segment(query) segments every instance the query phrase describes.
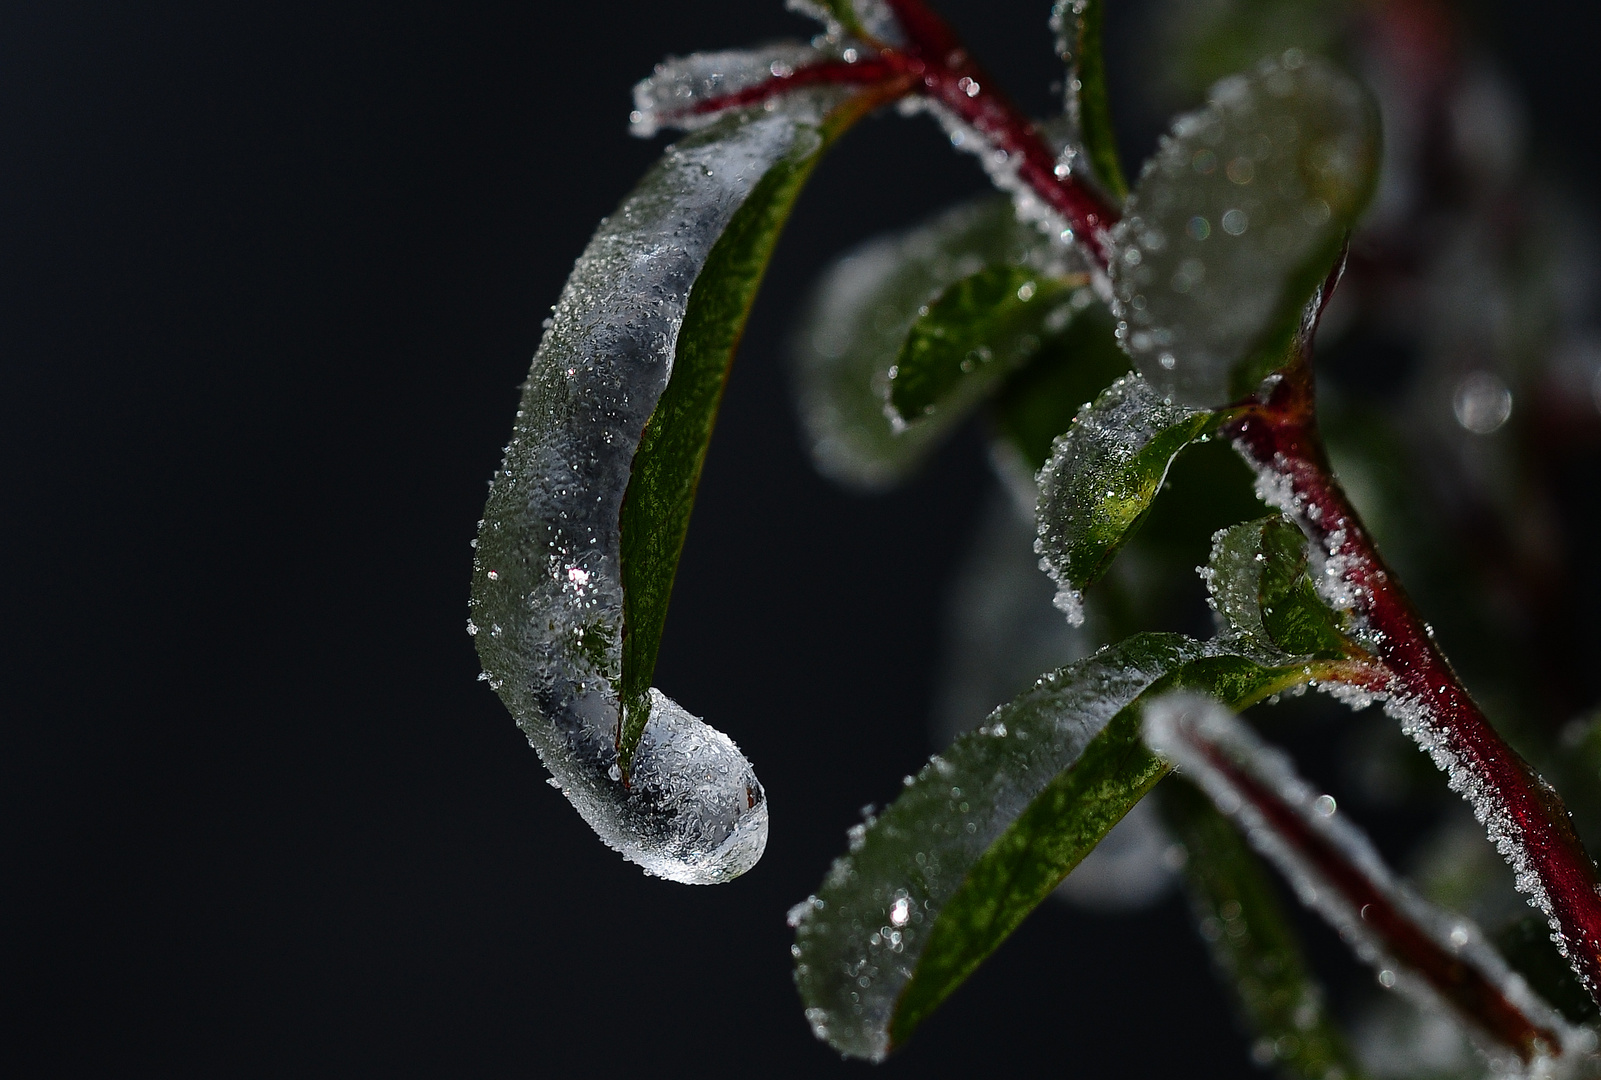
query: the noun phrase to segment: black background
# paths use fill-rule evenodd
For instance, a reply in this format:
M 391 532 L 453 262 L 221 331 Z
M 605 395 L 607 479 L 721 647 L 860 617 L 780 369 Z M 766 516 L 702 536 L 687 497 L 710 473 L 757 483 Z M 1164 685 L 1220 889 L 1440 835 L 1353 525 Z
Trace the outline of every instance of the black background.
M 811 1039 L 790 981 L 785 909 L 814 888 L 864 803 L 885 800 L 930 751 L 926 725 L 944 585 L 987 479 L 977 436 L 962 438 L 910 489 L 873 501 L 845 495 L 814 476 L 802 454 L 785 387 L 784 342 L 794 303 L 828 257 L 875 230 L 909 222 L 983 182 L 925 120 L 873 119 L 843 145 L 804 196 L 749 329 L 705 475 L 656 683 L 739 741 L 766 783 L 775 819 L 766 859 L 742 880 L 710 890 L 650 881 L 602 847 L 556 792 L 479 671 L 464 627 L 472 534 L 543 319 L 582 244 L 660 149 L 625 136 L 630 86 L 662 55 L 810 32 L 774 0 L 643 4 L 355 3 L 8 5 L 0 16 L 0 667 L 4 671 L 1 916 L 8 1035 L 0 1057 L 36 1073 L 249 1073 L 868 1076 Z M 1253 1068 L 1176 901 L 1152 917 L 1095 917 L 1047 904 L 881 1074 L 1239 1075 Z M 1598 165 L 1590 63 L 1597 39 L 1587 5 L 1529 0 L 1490 8 L 1491 41 L 1527 86 L 1540 145 L 1581 179 Z M 1047 112 L 1055 70 L 1041 3 L 947 5 L 973 45 L 1030 112 Z M 1154 129 L 1130 125 L 1136 151 Z

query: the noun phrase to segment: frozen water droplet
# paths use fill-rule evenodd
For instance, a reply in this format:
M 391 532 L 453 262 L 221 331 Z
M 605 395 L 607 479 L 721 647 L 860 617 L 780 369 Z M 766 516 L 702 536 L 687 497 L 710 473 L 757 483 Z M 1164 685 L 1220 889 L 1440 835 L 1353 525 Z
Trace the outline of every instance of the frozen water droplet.
M 1510 417 L 1513 405 L 1513 395 L 1504 382 L 1493 373 L 1480 371 L 1469 374 L 1459 381 L 1454 389 L 1452 401 L 1454 415 L 1461 426 L 1476 435 L 1488 435 L 1499 429 Z

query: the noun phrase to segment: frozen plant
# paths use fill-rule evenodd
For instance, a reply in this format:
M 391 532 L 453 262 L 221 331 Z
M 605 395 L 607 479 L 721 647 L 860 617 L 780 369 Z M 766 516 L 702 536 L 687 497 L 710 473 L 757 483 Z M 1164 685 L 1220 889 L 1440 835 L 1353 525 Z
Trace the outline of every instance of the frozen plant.
M 1555 224 L 1574 213 L 1521 169 L 1515 108 L 1434 0 L 1166 0 L 1153 16 L 1172 36 L 1159 94 L 1200 94 L 1128 185 L 1113 135 L 1100 40 L 1101 0 L 1062 0 L 1049 15 L 1066 68 L 1062 116 L 1029 121 L 924 0 L 791 0 L 822 27 L 812 40 L 668 59 L 634 90 L 633 132 L 687 131 L 601 227 L 571 274 L 540 345 L 477 539 L 470 622 L 485 672 L 562 790 L 604 841 L 652 874 L 691 884 L 728 881 L 761 857 L 769 823 L 762 785 L 731 740 L 650 685 L 675 570 L 729 362 L 776 237 L 816 161 L 857 119 L 888 104 L 933 115 L 1004 192 L 850 252 L 820 283 L 795 349 L 799 406 L 819 469 L 848 486 L 892 486 L 973 413 L 986 415 L 1004 485 L 1035 523 L 1032 538 L 1001 501 L 956 616 L 962 648 L 986 656 L 948 696 L 987 709 L 860 827 L 815 892 L 792 910 L 796 983 L 814 1032 L 844 1054 L 877 1060 L 892 1052 L 1071 873 L 1084 903 L 1147 902 L 1177 869 L 1260 1062 L 1288 1075 L 1597 1075 L 1596 1001 L 1601 998 L 1601 877 L 1581 838 L 1600 820 L 1601 722 L 1560 647 L 1583 639 L 1559 629 L 1531 658 L 1506 645 L 1508 617 L 1532 625 L 1571 613 L 1549 480 L 1565 452 L 1597 428 L 1601 375 L 1588 296 L 1589 251 Z M 1236 713 L 1319 689 L 1342 711 L 1380 705 L 1466 802 L 1532 913 L 1510 918 L 1492 864 L 1456 855 L 1406 882 L 1343 814 Z M 1347 1031 L 1312 974 L 1265 865 L 1420 1012 L 1379 1000 Z M 1429 800 L 1429 786 L 1366 717 L 1347 722 L 1366 741 L 1354 787 L 1381 801 Z M 1462 668 L 1504 715 L 1493 726 L 1410 599 L 1397 568 L 1466 645 Z M 1376 349 L 1389 359 L 1378 403 L 1313 375 L 1321 373 Z M 1309 709 L 1251 715 L 1293 744 Z M 1407 1057 L 1428 1031 L 1463 1050 L 1425 1065 Z M 1463 582 L 1494 581 L 1494 612 L 1463 603 Z M 1018 674 L 1015 662 L 1043 657 L 1065 666 Z M 1111 849 L 1094 849 L 1149 795 Z M 1576 818 L 1531 757 L 1574 799 Z M 1423 852 L 1463 834 L 1449 822 Z M 1191 617 L 1204 596 L 1210 635 Z

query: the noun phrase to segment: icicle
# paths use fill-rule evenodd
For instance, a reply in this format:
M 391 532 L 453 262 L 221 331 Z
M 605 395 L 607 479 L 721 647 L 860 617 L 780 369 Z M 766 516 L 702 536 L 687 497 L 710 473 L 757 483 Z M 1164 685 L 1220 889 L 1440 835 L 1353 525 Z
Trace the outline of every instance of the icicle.
M 1426 1007 L 1450 1010 L 1473 1030 L 1481 1049 L 1496 1069 L 1512 1071 L 1523 1065 L 1534 1075 L 1549 1075 L 1552 1068 L 1572 1063 L 1595 1048 L 1594 1034 L 1571 1026 L 1513 973 L 1472 922 L 1434 907 L 1392 876 L 1365 835 L 1338 815 L 1334 800 L 1309 788 L 1283 754 L 1263 744 L 1250 728 L 1214 699 L 1177 692 L 1150 703 L 1143 722 L 1146 743 L 1205 791 L 1221 811 L 1236 821 L 1256 849 L 1280 869 L 1303 902 L 1324 916 L 1378 973 L 1379 984 L 1408 993 Z
M 768 826 L 765 795 L 749 764 L 730 740 L 653 689 L 650 714 L 627 787 L 621 781 L 615 744 L 621 667 L 622 593 L 619 565 L 619 512 L 641 433 L 670 375 L 690 289 L 724 228 L 765 173 L 816 133 L 779 112 L 738 121 L 673 147 L 596 233 L 573 270 L 534 359 L 505 461 L 493 479 L 476 549 L 471 625 L 486 675 L 570 800 L 605 842 L 652 874 L 691 884 L 726 881 L 751 867 L 764 849 Z

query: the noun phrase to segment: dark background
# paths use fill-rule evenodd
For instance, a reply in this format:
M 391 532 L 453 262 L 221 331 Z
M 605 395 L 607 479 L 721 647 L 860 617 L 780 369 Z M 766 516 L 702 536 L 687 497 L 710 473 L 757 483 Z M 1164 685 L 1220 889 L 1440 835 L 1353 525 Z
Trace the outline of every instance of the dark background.
M 811 1039 L 790 981 L 785 909 L 814 889 L 864 802 L 884 800 L 924 758 L 943 589 L 988 479 L 976 435 L 959 440 L 911 489 L 873 501 L 844 495 L 814 476 L 802 454 L 785 387 L 784 340 L 794 303 L 826 259 L 874 230 L 909 222 L 983 182 L 926 121 L 872 120 L 823 165 L 781 247 L 732 380 L 676 591 L 657 684 L 740 742 L 766 783 L 775 819 L 766 859 L 733 885 L 695 889 L 647 879 L 601 846 L 559 795 L 479 672 L 464 624 L 473 530 L 543 318 L 583 243 L 660 149 L 625 136 L 630 87 L 662 55 L 810 32 L 774 0 L 644 4 L 335 3 L 307 4 L 8 4 L 0 15 L 0 664 L 0 819 L 6 844 L 0 894 L 7 1032 L 0 1058 L 31 1074 L 264 1073 L 869 1076 Z M 961 1077 L 1023 1070 L 1095 1076 L 1241 1075 L 1252 1066 L 1176 900 L 1152 917 L 1097 917 L 1047 904 L 881 1074 Z M 1526 86 L 1539 145 L 1577 177 L 1594 176 L 1594 18 L 1586 4 L 1530 0 L 1486 8 L 1492 43 Z M 1046 113 L 1055 69 L 1042 2 L 943 5 L 1027 109 Z M 1135 119 L 1128 134 L 1138 152 L 1156 129 Z M 1113 22 L 1120 49 L 1139 48 L 1129 22 Z

